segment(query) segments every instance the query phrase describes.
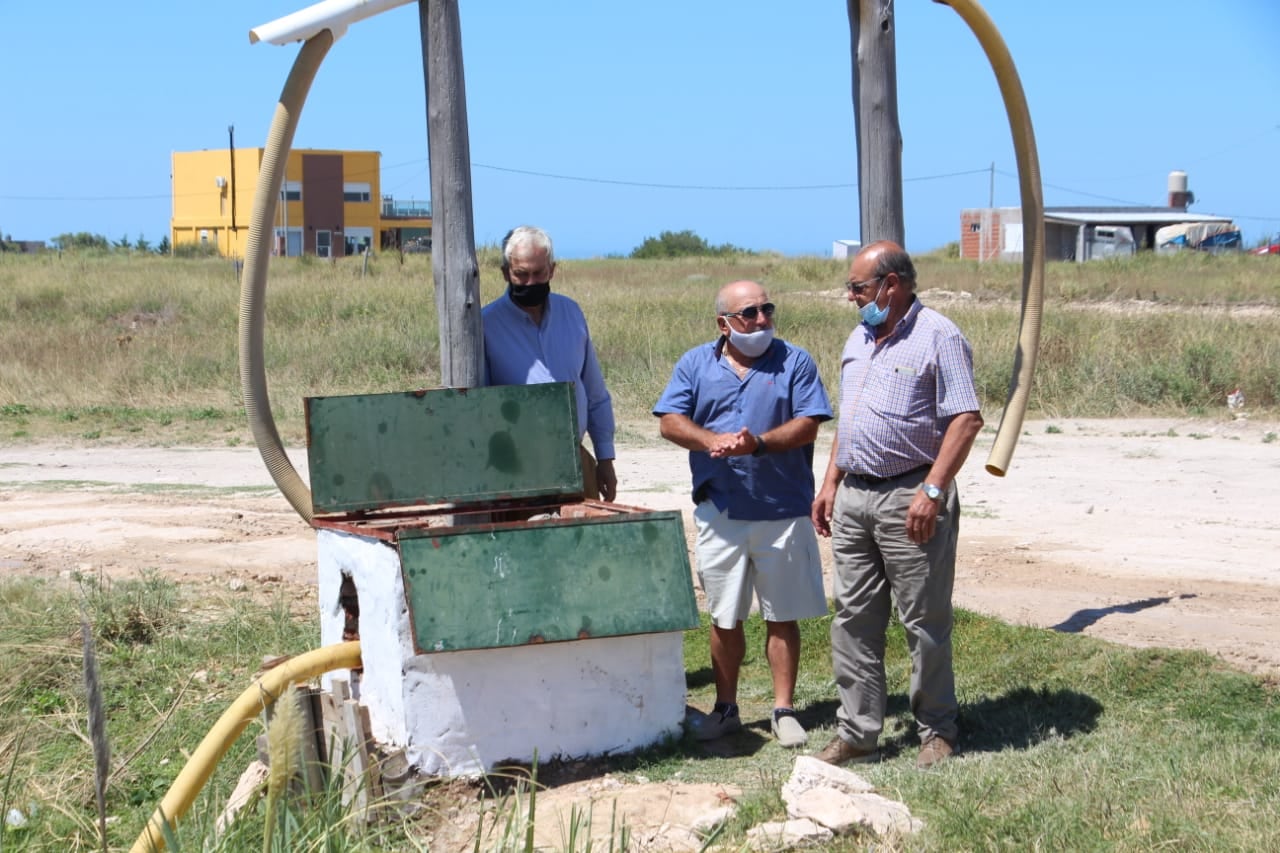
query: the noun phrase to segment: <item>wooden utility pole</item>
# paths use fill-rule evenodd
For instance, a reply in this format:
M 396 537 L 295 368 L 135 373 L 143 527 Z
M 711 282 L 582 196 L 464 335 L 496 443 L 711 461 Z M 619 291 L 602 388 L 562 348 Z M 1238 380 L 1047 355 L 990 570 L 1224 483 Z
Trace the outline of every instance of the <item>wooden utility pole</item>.
M 894 16 L 892 0 L 847 0 L 852 52 L 852 83 L 857 151 L 861 238 L 863 246 L 877 240 L 889 239 L 905 247 L 901 162 L 902 142 L 897 106 Z
M 447 387 L 476 387 L 483 383 L 483 354 L 478 264 L 475 256 L 471 172 L 460 22 L 457 0 L 418 0 L 423 55 L 432 213 L 432 269 L 439 323 L 441 384 Z

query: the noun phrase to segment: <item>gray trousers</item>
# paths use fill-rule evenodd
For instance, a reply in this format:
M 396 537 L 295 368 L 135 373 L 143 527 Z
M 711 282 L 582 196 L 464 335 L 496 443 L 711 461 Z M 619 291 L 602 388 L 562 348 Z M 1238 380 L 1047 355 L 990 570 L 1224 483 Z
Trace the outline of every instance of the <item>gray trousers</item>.
M 848 475 L 837 489 L 832 518 L 835 617 L 831 627 L 833 666 L 841 705 L 837 712 L 837 734 L 847 742 L 861 749 L 875 749 L 882 731 L 887 704 L 884 653 L 892 599 L 905 629 L 912 666 L 909 700 L 922 743 L 935 735 L 956 742 L 958 709 L 952 661 L 953 592 L 960 503 L 954 483 L 944 495 L 934 536 L 923 546 L 913 543 L 906 534 L 906 512 L 925 475 L 921 472 L 873 486 Z

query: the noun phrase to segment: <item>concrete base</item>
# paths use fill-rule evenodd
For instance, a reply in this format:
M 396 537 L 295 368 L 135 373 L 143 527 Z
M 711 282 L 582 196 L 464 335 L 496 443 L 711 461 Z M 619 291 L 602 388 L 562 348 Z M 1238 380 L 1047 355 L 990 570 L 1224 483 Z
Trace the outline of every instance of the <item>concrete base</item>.
M 682 631 L 500 648 L 415 655 L 398 551 L 389 542 L 322 528 L 318 531 L 321 640 L 324 645 L 341 642 L 346 615 L 339 599 L 344 577 L 353 581 L 359 603 L 363 674 L 352 678 L 353 693 L 368 710 L 373 738 L 383 746 L 405 749 L 409 762 L 425 775 L 476 775 L 506 761 L 525 762 L 628 752 L 680 734 L 686 698 Z

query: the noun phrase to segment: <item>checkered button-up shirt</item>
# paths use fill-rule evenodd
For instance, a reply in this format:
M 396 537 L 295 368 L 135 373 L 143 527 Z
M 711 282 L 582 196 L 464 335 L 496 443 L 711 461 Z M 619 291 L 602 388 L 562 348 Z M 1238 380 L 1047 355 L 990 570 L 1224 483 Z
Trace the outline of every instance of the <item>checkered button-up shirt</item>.
M 935 461 L 950 419 L 960 413 L 980 410 L 973 374 L 971 347 L 957 326 L 943 315 L 922 305 L 917 298 L 889 337 L 877 346 L 873 329 L 861 323 L 850 335 L 842 352 L 837 461 L 840 470 L 875 477 L 894 477 Z

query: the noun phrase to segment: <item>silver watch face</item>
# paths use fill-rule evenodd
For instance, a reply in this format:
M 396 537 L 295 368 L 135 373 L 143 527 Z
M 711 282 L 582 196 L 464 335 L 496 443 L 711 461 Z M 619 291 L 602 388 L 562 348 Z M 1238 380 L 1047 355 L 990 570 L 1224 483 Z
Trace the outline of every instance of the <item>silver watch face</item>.
M 937 500 L 942 496 L 942 491 L 936 486 L 927 483 L 923 488 L 926 495 L 930 500 Z

